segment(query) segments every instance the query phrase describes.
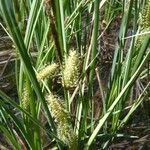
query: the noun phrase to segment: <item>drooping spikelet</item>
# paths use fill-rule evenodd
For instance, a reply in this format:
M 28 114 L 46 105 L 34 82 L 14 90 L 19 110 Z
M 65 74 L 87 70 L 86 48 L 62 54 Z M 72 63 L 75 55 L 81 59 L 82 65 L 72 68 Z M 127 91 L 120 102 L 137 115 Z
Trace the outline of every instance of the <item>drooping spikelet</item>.
M 48 106 L 51 112 L 57 123 L 64 123 L 68 122 L 69 118 L 70 117 L 68 112 L 65 108 L 65 106 L 62 102 L 56 95 L 50 94 L 51 95 L 47 96 L 47 100 Z
M 28 91 L 26 83 L 25 83 L 22 94 L 21 105 L 23 109 L 27 110 L 29 106 L 29 91 Z
M 66 144 L 69 148 L 71 150 L 76 150 L 77 148 L 77 137 L 74 132 L 71 124 L 70 117 L 70 116 L 63 103 L 58 97 L 52 94 L 50 94 L 47 98 L 48 107 L 57 124 L 57 132 L 58 138 L 64 142 L 64 144 Z
M 54 63 L 50 65 L 48 65 L 41 70 L 37 73 L 37 77 L 38 81 L 39 81 L 52 76 L 54 75 L 58 67 L 58 65 Z
M 64 69 L 62 73 L 62 84 L 65 88 L 69 88 L 75 85 L 76 82 L 79 74 L 79 65 L 80 63 L 79 56 L 76 51 L 70 51 L 69 55 L 65 62 Z
M 145 7 L 142 13 L 142 17 L 140 23 L 140 28 L 141 26 L 140 30 L 140 34 L 145 32 L 149 31 L 150 27 L 150 0 L 149 0 L 145 6 Z M 137 49 L 141 47 L 142 41 L 144 40 L 145 36 L 146 35 L 142 35 L 138 37 L 136 47 Z
M 150 27 L 150 0 L 149 0 L 146 5 L 142 14 L 141 28 L 141 30 L 144 30 Z
M 66 145 L 68 145 L 70 150 L 77 150 L 77 137 L 74 132 L 72 128 L 72 126 L 65 124 L 59 124 L 57 130 L 58 138 L 62 140 Z

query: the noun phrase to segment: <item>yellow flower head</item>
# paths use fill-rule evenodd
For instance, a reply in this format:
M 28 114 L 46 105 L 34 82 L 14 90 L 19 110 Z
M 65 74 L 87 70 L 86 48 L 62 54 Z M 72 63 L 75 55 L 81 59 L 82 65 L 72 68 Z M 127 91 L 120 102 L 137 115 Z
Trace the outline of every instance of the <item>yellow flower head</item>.
M 69 55 L 65 62 L 64 69 L 62 75 L 62 84 L 65 88 L 69 88 L 73 86 L 74 86 L 77 81 L 79 73 L 79 65 L 80 63 L 79 56 L 76 51 L 70 51 Z
M 77 137 L 73 130 L 72 126 L 71 126 L 67 124 L 60 124 L 57 129 L 58 138 L 62 140 L 68 147 L 69 145 L 69 149 L 72 150 L 77 150 Z
M 57 132 L 58 138 L 64 142 L 64 144 L 65 144 L 72 150 L 77 150 L 77 137 L 74 132 L 71 124 L 70 117 L 69 113 L 68 112 L 65 107 L 65 106 L 60 99 L 56 96 L 52 94 L 50 94 L 47 98 L 48 108 L 49 108 L 52 115 L 57 123 Z
M 56 95 L 50 94 L 47 98 L 48 107 L 50 110 L 57 123 L 64 123 L 68 122 L 69 118 L 70 118 L 69 113 L 65 108 L 65 106 L 62 102 Z
M 21 104 L 23 109 L 27 110 L 29 106 L 29 92 L 27 88 L 26 83 L 25 83 L 22 94 Z
M 150 0 L 146 3 L 146 4 L 144 8 L 142 13 L 142 17 L 140 22 L 141 30 L 140 28 L 140 33 L 143 33 L 149 31 L 150 27 Z M 138 37 L 136 47 L 137 49 L 141 47 L 142 43 L 142 42 L 144 39 L 146 35 L 142 35 Z
M 149 0 L 146 5 L 142 14 L 142 19 L 141 26 L 142 30 L 144 30 L 150 27 L 150 0 Z
M 37 73 L 37 77 L 38 81 L 40 81 L 46 78 L 53 76 L 55 74 L 58 67 L 58 65 L 54 63 L 50 65 L 48 65 Z

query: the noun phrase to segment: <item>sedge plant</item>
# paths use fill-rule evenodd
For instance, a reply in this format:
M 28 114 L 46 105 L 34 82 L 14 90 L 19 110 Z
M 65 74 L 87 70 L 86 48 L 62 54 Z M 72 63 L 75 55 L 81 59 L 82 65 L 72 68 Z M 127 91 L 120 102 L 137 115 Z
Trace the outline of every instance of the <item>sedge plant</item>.
M 69 0 L 54 0 L 56 1 L 48 0 L 13 0 L 0 0 L 0 14 L 2 18 L 1 24 L 4 29 L 12 40 L 15 53 L 15 74 L 16 72 L 17 101 L 15 101 L 1 90 L 0 91 L 0 130 L 12 148 L 17 150 L 26 149 L 38 150 L 47 149 L 68 149 L 72 150 L 85 149 L 106 149 L 111 143 L 127 123 L 130 118 L 138 108 L 148 94 L 149 83 L 146 84 L 141 92 L 133 101 L 128 110 L 126 108 L 136 82 L 140 81 L 148 76 L 148 69 L 146 66 L 150 59 L 149 41 L 150 41 L 149 29 L 150 23 L 149 16 L 150 18 L 150 2 L 134 1 L 102 1 L 98 0 L 92 1 L 77 0 L 73 1 Z M 94 101 L 96 76 L 95 71 L 98 66 L 98 57 L 102 50 L 100 42 L 102 36 L 100 26 L 102 19 L 108 24 L 107 28 L 111 27 L 114 19 L 119 13 L 122 17 L 119 27 L 119 33 L 115 48 L 110 76 L 108 83 L 105 87 L 105 93 L 99 84 L 100 91 L 102 95 L 102 111 L 95 119 L 94 110 Z M 128 50 L 125 54 L 124 49 L 128 38 L 131 40 Z M 132 24 L 132 36 L 128 37 L 127 32 Z M 128 112 L 124 113 L 125 109 Z

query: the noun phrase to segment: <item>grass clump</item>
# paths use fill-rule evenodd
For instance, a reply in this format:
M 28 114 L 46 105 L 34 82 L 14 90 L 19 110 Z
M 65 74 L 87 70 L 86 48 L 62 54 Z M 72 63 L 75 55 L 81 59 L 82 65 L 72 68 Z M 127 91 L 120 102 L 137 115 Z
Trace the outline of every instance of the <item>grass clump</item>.
M 149 62 L 150 58 L 149 43 L 150 39 L 149 30 L 150 21 L 149 20 L 149 5 L 150 1 L 102 1 L 98 0 L 92 1 L 78 0 L 74 1 L 68 0 L 63 1 L 59 0 L 30 0 L 26 1 L 20 0 L 0 0 L 0 7 L 1 25 L 8 36 L 12 40 L 13 50 L 13 59 L 9 58 L 8 60 L 14 61 L 14 65 L 16 82 L 16 101 L 12 100 L 15 97 L 10 97 L 0 89 L 0 130 L 13 149 L 31 149 L 35 150 L 50 149 L 68 149 L 72 150 L 83 149 L 110 149 L 113 141 L 117 139 L 121 132 L 127 132 L 123 129 L 131 123 L 130 121 L 136 111 L 149 95 L 148 90 Z M 100 54 L 108 55 L 111 49 L 113 52 L 112 60 L 102 63 L 102 58 L 108 58 Z M 8 63 L 0 63 L 5 65 L 1 75 L 4 73 Z M 124 139 L 128 137 L 133 140 L 133 136 L 125 136 L 125 134 L 121 134 Z M 95 117 L 95 110 L 103 110 Z M 145 31 L 148 33 L 141 37 L 140 34 Z M 128 30 L 133 31 L 128 36 Z M 142 13 L 141 21 L 138 19 Z M 99 93 L 97 97 L 95 93 Z

